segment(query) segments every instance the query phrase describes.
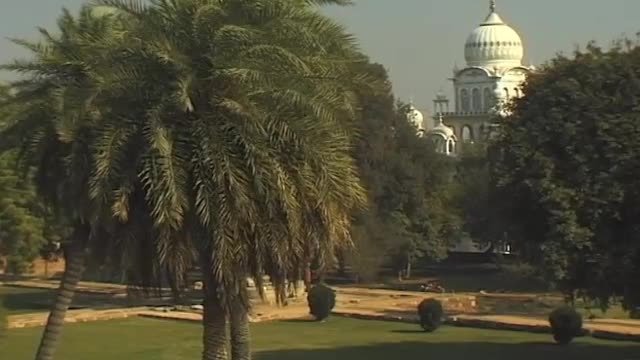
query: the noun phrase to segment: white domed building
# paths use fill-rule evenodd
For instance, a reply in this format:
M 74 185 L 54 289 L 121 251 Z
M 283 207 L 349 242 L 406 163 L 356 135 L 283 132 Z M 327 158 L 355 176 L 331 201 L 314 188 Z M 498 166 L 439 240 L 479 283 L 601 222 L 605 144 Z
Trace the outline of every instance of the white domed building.
M 425 122 L 424 114 L 415 107 L 411 101 L 407 111 L 407 117 L 408 121 L 416 127 L 417 132 L 419 136 L 422 136 L 427 129 Z
M 484 21 L 472 31 L 466 40 L 464 51 L 466 67 L 460 69 L 455 65 L 452 81 L 454 88 L 454 109 L 449 110 L 449 100 L 440 92 L 434 101 L 434 118 L 444 126 L 449 128 L 453 134 L 452 140 L 466 142 L 476 142 L 485 140 L 488 134 L 489 122 L 494 115 L 501 113 L 501 105 L 514 98 L 522 96 L 521 86 L 534 67 L 523 65 L 524 47 L 522 40 L 518 33 L 504 21 L 496 11 L 496 0 L 491 0 L 489 14 Z M 436 140 L 442 137 L 442 131 L 435 132 L 439 125 L 426 134 Z M 438 146 L 439 151 L 451 155 L 456 154 L 448 147 Z
M 427 136 L 434 142 L 436 150 L 440 153 L 451 156 L 456 154 L 456 150 L 457 142 L 458 140 L 452 128 L 445 125 L 443 121 L 442 114 L 439 114 L 438 125 L 428 132 Z

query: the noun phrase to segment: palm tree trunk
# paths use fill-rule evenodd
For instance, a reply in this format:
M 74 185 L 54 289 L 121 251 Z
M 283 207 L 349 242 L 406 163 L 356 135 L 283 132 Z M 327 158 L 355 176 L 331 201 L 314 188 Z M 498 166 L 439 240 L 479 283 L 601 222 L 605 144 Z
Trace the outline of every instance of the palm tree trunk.
M 203 343 L 204 347 L 202 359 L 205 360 L 227 360 L 228 356 L 227 349 L 228 342 L 227 333 L 227 321 L 226 314 L 218 299 L 205 299 L 204 306 L 204 312 L 203 323 L 204 327 L 203 338 Z
M 65 269 L 55 301 L 50 312 L 38 350 L 35 360 L 49 360 L 53 359 L 54 353 L 60 341 L 65 317 L 75 292 L 76 287 L 84 271 L 84 263 L 85 259 L 83 249 L 77 242 L 77 237 L 73 244 L 69 245 L 65 251 Z M 84 230 L 76 230 L 79 236 L 78 232 L 82 232 Z
M 202 360 L 228 360 L 228 354 L 227 349 L 228 343 L 227 328 L 228 330 L 227 312 L 219 297 L 218 290 L 218 284 L 210 273 L 210 266 L 203 266 L 204 304 L 204 308 L 203 325 L 204 329 L 203 334 L 203 349 Z
M 311 287 L 311 263 L 310 261 L 306 261 L 304 267 L 304 280 L 305 292 L 309 292 L 309 291 Z
M 248 301 L 246 299 L 239 299 L 231 304 L 230 311 L 230 323 L 231 345 L 231 360 L 251 360 L 250 333 L 248 311 Z M 244 284 L 244 289 L 240 289 L 246 293 L 246 284 Z

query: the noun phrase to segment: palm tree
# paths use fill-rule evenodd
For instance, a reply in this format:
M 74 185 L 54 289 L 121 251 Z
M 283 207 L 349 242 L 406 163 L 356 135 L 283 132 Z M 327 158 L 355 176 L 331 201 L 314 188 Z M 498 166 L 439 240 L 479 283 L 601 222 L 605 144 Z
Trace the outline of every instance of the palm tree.
M 16 146 L 20 148 L 21 164 L 29 178 L 35 181 L 38 193 L 57 216 L 63 217 L 73 225 L 73 235 L 62 243 L 66 263 L 63 277 L 46 325 L 36 359 L 52 359 L 60 337 L 65 316 L 73 297 L 75 289 L 84 271 L 87 250 L 91 242 L 101 238 L 98 234 L 103 232 L 99 219 L 109 220 L 110 208 L 101 208 L 99 203 L 90 196 L 90 179 L 93 172 L 91 144 L 95 136 L 92 127 L 100 118 L 100 107 L 96 101 L 98 93 L 93 71 L 100 66 L 104 45 L 119 35 L 109 19 L 95 17 L 91 8 L 85 6 L 76 19 L 65 9 L 58 22 L 59 35 L 53 35 L 41 28 L 43 42 L 35 43 L 19 40 L 13 41 L 30 50 L 34 58 L 29 61 L 18 61 L 2 67 L 28 76 L 25 80 L 14 82 L 11 87 L 15 94 L 3 105 L 3 109 L 10 109 L 9 123 L 2 133 L 3 151 Z
M 349 153 L 355 106 L 353 87 L 367 81 L 353 72 L 352 64 L 362 60 L 344 29 L 317 13 L 315 9 L 297 0 L 214 0 L 153 1 L 148 7 L 134 2 L 106 0 L 102 4 L 116 10 L 114 18 L 126 19 L 106 37 L 93 31 L 92 22 L 63 31 L 63 40 L 75 34 L 73 45 L 47 35 L 58 61 L 49 51 L 33 47 L 39 58 L 31 64 L 14 64 L 13 69 L 35 73 L 33 80 L 22 84 L 26 98 L 38 99 L 40 105 L 28 108 L 41 111 L 16 122 L 18 129 L 42 129 L 42 140 L 28 152 L 34 165 L 46 153 L 56 166 L 44 167 L 37 178 L 50 179 L 48 188 L 61 187 L 69 191 L 49 193 L 58 204 L 72 204 L 73 217 L 78 220 L 78 239 L 88 237 L 96 244 L 111 244 L 127 263 L 138 265 L 141 283 L 157 277 L 158 269 L 169 263 L 174 270 L 187 267 L 191 252 L 198 251 L 205 282 L 204 346 L 203 359 L 226 359 L 228 313 L 231 319 L 234 359 L 249 358 L 246 295 L 244 284 L 247 274 L 260 279 L 263 272 L 277 275 L 293 271 L 313 252 L 323 259 L 331 257 L 335 245 L 348 243 L 350 208 L 362 202 L 362 193 Z M 71 292 L 65 291 L 50 319 L 38 358 L 50 360 L 61 324 L 61 313 Z M 72 290 L 82 266 L 69 267 L 61 289 Z M 69 255 L 73 260 L 87 246 L 73 241 Z M 78 167 L 62 166 L 71 158 Z M 118 242 L 100 240 L 111 237 L 122 239 Z
M 101 3 L 128 15 L 132 29 L 126 59 L 112 60 L 119 67 L 110 70 L 113 82 L 126 84 L 131 93 L 126 98 L 137 104 L 145 104 L 146 124 L 124 122 L 113 127 L 125 131 L 131 125 L 147 132 L 141 154 L 152 153 L 153 157 L 140 156 L 144 187 L 153 206 L 157 225 L 170 234 L 188 219 L 191 227 L 189 233 L 194 245 L 200 252 L 205 281 L 205 359 L 224 358 L 224 335 L 231 304 L 242 304 L 244 275 L 252 273 L 255 277 L 268 268 L 286 272 L 307 248 L 315 247 L 328 254 L 333 246 L 326 239 L 346 239 L 349 208 L 361 194 L 349 155 L 351 119 L 356 111 L 352 88 L 360 78 L 353 76 L 351 64 L 360 60 L 350 38 L 343 29 L 298 1 L 207 1 L 155 1 L 147 6 L 112 0 Z M 234 306 L 232 319 L 246 319 L 246 306 Z M 172 238 L 159 239 L 160 247 L 171 246 Z M 237 359 L 248 356 L 232 350 Z M 312 247 L 306 239 L 321 245 Z

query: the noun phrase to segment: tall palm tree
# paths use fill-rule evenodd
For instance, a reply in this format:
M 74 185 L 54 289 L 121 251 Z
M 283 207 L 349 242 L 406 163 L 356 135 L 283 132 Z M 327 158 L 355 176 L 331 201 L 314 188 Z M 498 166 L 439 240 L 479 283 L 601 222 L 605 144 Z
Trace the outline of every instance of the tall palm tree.
M 58 22 L 59 34 L 53 35 L 43 29 L 39 29 L 44 41 L 35 43 L 19 40 L 13 41 L 32 52 L 33 59 L 26 61 L 16 61 L 2 68 L 26 75 L 26 79 L 14 82 L 11 89 L 15 92 L 9 101 L 2 104 L 4 109 L 11 108 L 9 123 L 2 133 L 2 151 L 19 146 L 21 163 L 28 177 L 34 180 L 39 194 L 58 216 L 63 217 L 73 224 L 73 235 L 62 243 L 66 263 L 63 277 L 50 313 L 36 357 L 38 359 L 52 359 L 60 337 L 65 316 L 73 297 L 75 288 L 83 273 L 90 243 L 100 238 L 103 231 L 100 219 L 110 222 L 110 208 L 100 207 L 101 203 L 91 197 L 90 179 L 95 169 L 90 165 L 95 161 L 91 149 L 95 137 L 94 124 L 100 121 L 101 109 L 97 101 L 99 93 L 94 70 L 99 67 L 106 44 L 118 37 L 119 33 L 108 18 L 96 17 L 91 7 L 84 7 L 76 19 L 65 9 Z
M 131 93 L 126 99 L 146 105 L 146 124 L 137 123 L 139 132 L 146 128 L 144 149 L 140 153 L 153 153 L 153 157 L 140 156 L 143 171 L 147 196 L 154 205 L 156 224 L 169 234 L 189 217 L 195 230 L 189 232 L 201 255 L 205 281 L 205 348 L 203 358 L 222 358 L 222 341 L 213 343 L 212 334 L 223 340 L 231 304 L 240 304 L 235 299 L 243 297 L 242 282 L 246 274 L 260 275 L 267 268 L 284 271 L 309 247 L 303 239 L 344 239 L 348 211 L 344 211 L 361 192 L 349 156 L 351 120 L 356 110 L 352 88 L 360 79 L 352 74 L 351 63 L 360 60 L 350 38 L 342 28 L 318 14 L 315 9 L 291 0 L 267 1 L 248 0 L 210 1 L 154 1 L 148 6 L 113 0 L 104 0 L 101 4 L 114 7 L 129 17 L 132 31 L 125 59 L 110 62 L 119 66 L 110 71 L 113 82 L 126 84 Z M 160 247 L 171 246 L 172 238 L 159 239 Z M 331 249 L 330 242 L 321 241 L 321 250 Z M 310 229 L 323 229 L 321 238 Z M 124 131 L 130 125 L 123 123 L 116 127 Z M 153 92 L 141 91 L 153 86 Z
M 148 7 L 137 2 L 104 1 L 103 5 L 115 10 L 118 19 L 126 19 L 108 37 L 92 32 L 91 22 L 63 31 L 62 40 L 74 33 L 76 42 L 56 49 L 60 40 L 45 34 L 63 61 L 53 61 L 48 50 L 34 48 L 38 59 L 31 64 L 14 64 L 13 69 L 30 71 L 35 75 L 23 92 L 40 101 L 39 113 L 16 123 L 20 129 L 42 129 L 44 140 L 28 154 L 48 154 L 58 166 L 43 166 L 43 178 L 69 192 L 50 192 L 58 203 L 85 204 L 72 211 L 85 235 L 100 245 L 102 237 L 125 239 L 113 244 L 128 263 L 140 264 L 140 280 L 156 278 L 159 268 L 169 263 L 175 269 L 187 266 L 192 249 L 198 252 L 205 281 L 204 359 L 226 359 L 228 313 L 232 321 L 233 359 L 249 358 L 247 317 L 248 303 L 244 283 L 247 274 L 260 278 L 265 271 L 275 276 L 293 271 L 311 250 L 327 259 L 336 244 L 348 243 L 349 209 L 361 202 L 362 192 L 349 154 L 352 123 L 356 110 L 353 87 L 367 81 L 353 72 L 352 64 L 360 60 L 350 35 L 308 5 L 296 0 L 155 0 Z M 50 360 L 61 324 L 59 319 L 70 291 L 60 291 L 66 296 L 57 303 L 37 358 Z M 61 289 L 71 290 L 79 276 L 66 276 Z M 76 160 L 78 168 L 62 166 L 67 159 Z M 79 274 L 81 266 L 70 267 L 68 274 Z M 65 182 L 82 182 L 74 187 Z

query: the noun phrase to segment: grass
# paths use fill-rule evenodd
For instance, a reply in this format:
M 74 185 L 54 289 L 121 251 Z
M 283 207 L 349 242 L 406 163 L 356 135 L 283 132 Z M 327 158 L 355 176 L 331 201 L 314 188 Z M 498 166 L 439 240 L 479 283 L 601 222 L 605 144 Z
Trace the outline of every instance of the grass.
M 640 352 L 640 343 L 610 342 L 587 338 L 578 339 L 568 347 L 560 347 L 552 344 L 550 335 L 447 327 L 443 327 L 433 334 L 420 332 L 415 325 L 407 324 L 357 320 L 333 317 L 326 323 L 298 321 L 264 323 L 253 326 L 253 347 L 256 360 L 323 360 L 327 359 L 344 360 L 380 360 L 398 357 L 409 359 L 423 358 L 457 360 L 490 360 L 515 358 L 522 360 L 580 359 L 585 360 L 614 359 L 637 359 Z M 145 319 L 128 320 L 67 325 L 63 337 L 63 342 L 57 358 L 79 360 L 110 360 L 116 358 L 138 360 L 182 360 L 199 358 L 201 349 L 201 327 L 194 324 Z M 31 359 L 42 329 L 14 329 L 9 331 L 5 344 L 1 345 L 3 358 L 15 360 Z
M 45 289 L 37 289 L 13 287 L 0 285 L 0 301 L 8 315 L 14 315 L 28 313 L 47 311 L 49 310 L 49 304 L 53 298 L 54 294 L 54 291 Z
M 566 304 L 560 295 L 540 295 L 523 298 L 509 297 L 496 297 L 477 295 L 478 309 L 481 313 L 492 314 L 543 317 L 545 318 L 556 308 Z M 622 308 L 620 304 L 611 305 L 607 311 L 603 311 L 593 304 L 589 307 L 581 300 L 576 300 L 575 308 L 586 320 L 590 315 L 600 319 L 604 318 L 613 319 L 629 319 L 629 313 Z
M 6 314 L 11 315 L 16 315 L 39 312 L 46 312 L 50 310 L 50 305 L 53 300 L 57 290 L 51 289 L 40 289 L 19 287 L 5 286 L 0 285 L 0 306 L 3 306 Z M 127 307 L 147 304 L 144 298 L 136 299 L 131 299 L 123 297 L 116 298 L 103 294 L 96 294 L 76 293 L 71 307 L 72 309 L 87 308 L 101 309 L 119 307 Z

